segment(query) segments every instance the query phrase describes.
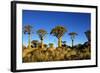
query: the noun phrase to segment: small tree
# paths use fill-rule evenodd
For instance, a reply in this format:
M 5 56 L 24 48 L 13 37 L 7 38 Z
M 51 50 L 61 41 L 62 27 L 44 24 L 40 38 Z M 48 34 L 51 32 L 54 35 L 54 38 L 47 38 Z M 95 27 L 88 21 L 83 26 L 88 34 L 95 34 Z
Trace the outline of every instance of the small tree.
M 72 32 L 68 34 L 71 36 L 72 43 L 72 47 L 73 47 L 74 41 L 75 36 L 78 35 L 76 32 Z
M 34 47 L 37 48 L 38 48 L 38 42 L 39 44 L 38 40 L 32 40 L 31 42 Z
M 44 36 L 48 33 L 43 29 L 39 29 L 37 32 L 38 35 L 41 41 L 41 48 L 43 48 L 43 42 Z
M 63 45 L 61 46 L 66 47 L 67 46 L 66 43 L 66 41 L 62 41 Z

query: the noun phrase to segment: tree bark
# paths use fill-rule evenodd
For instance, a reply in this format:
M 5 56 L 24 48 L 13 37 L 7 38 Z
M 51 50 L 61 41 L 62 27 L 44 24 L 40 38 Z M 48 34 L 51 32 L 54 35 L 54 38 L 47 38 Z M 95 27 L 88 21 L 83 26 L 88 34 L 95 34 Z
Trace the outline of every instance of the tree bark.
M 31 44 L 30 39 L 31 41 L 31 35 L 29 34 L 28 38 L 29 38 L 28 42 L 29 50 L 31 48 Z
M 43 48 L 43 38 L 41 41 L 41 48 Z
M 60 38 L 62 37 L 58 38 L 58 47 L 62 47 L 62 38 Z
M 73 49 L 74 40 L 72 38 L 72 47 Z

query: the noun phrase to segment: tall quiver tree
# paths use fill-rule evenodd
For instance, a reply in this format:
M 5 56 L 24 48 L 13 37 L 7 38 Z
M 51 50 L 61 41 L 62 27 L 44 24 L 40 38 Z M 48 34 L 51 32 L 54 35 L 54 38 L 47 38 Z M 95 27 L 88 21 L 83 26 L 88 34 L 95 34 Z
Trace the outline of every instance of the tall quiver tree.
M 57 26 L 51 30 L 50 34 L 51 34 L 56 37 L 58 38 L 58 47 L 62 47 L 62 37 L 67 31 L 67 29 L 65 27 L 61 26 Z
M 44 38 L 47 33 L 44 29 L 39 29 L 37 32 L 38 35 L 41 41 L 41 48 L 43 48 L 43 42 Z
M 31 39 L 32 27 L 31 25 L 27 25 L 25 26 L 24 26 L 23 30 L 24 34 L 28 34 L 28 47 L 30 50 L 31 46 Z
M 91 34 L 90 30 L 87 30 L 85 33 L 86 37 L 87 37 L 89 43 L 91 40 Z
M 73 48 L 75 36 L 78 35 L 76 32 L 70 32 L 69 34 L 71 37 L 72 42 L 72 46 Z

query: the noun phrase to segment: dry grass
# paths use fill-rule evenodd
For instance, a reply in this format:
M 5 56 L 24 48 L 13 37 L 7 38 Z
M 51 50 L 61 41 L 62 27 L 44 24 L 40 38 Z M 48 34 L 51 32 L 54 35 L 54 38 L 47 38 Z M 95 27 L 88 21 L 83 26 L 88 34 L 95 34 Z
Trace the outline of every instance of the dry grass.
M 91 54 L 90 47 L 87 47 L 80 49 L 73 48 L 73 49 L 65 47 L 61 47 L 59 48 L 29 48 L 31 49 L 27 48 L 24 48 L 23 51 L 23 62 L 40 62 L 55 61 L 62 61 L 67 60 L 65 61 L 70 60 L 82 60 L 86 59 L 84 60 L 89 59 L 91 58 Z

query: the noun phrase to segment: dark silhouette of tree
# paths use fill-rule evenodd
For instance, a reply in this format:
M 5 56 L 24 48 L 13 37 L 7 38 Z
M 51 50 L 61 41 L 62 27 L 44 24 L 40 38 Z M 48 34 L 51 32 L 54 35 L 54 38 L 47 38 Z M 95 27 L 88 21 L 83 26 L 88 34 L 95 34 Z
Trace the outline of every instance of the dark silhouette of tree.
M 49 46 L 46 44 L 44 44 L 44 48 L 47 48 Z
M 24 26 L 23 30 L 24 34 L 28 34 L 28 48 L 31 48 L 31 41 L 30 43 L 31 39 L 32 27 L 31 25 L 28 25 Z
M 78 35 L 76 32 L 72 32 L 68 34 L 71 36 L 72 43 L 72 47 L 73 47 L 74 41 L 75 36 Z
M 90 30 L 87 30 L 85 33 L 86 36 L 89 42 L 91 41 L 91 34 Z
M 57 26 L 51 30 L 50 34 L 51 34 L 56 37 L 58 38 L 58 47 L 61 47 L 62 45 L 62 37 L 65 33 L 66 32 L 67 32 L 66 28 L 62 26 Z
M 61 46 L 66 47 L 67 46 L 66 43 L 66 41 L 62 41 L 63 45 Z
M 37 48 L 38 46 L 38 42 L 39 44 L 38 40 L 32 40 L 31 42 L 34 48 Z
M 66 41 L 62 41 L 63 44 L 66 44 Z
M 44 36 L 48 33 L 43 29 L 39 29 L 37 32 L 38 35 L 41 41 L 41 48 L 43 48 L 43 42 Z

